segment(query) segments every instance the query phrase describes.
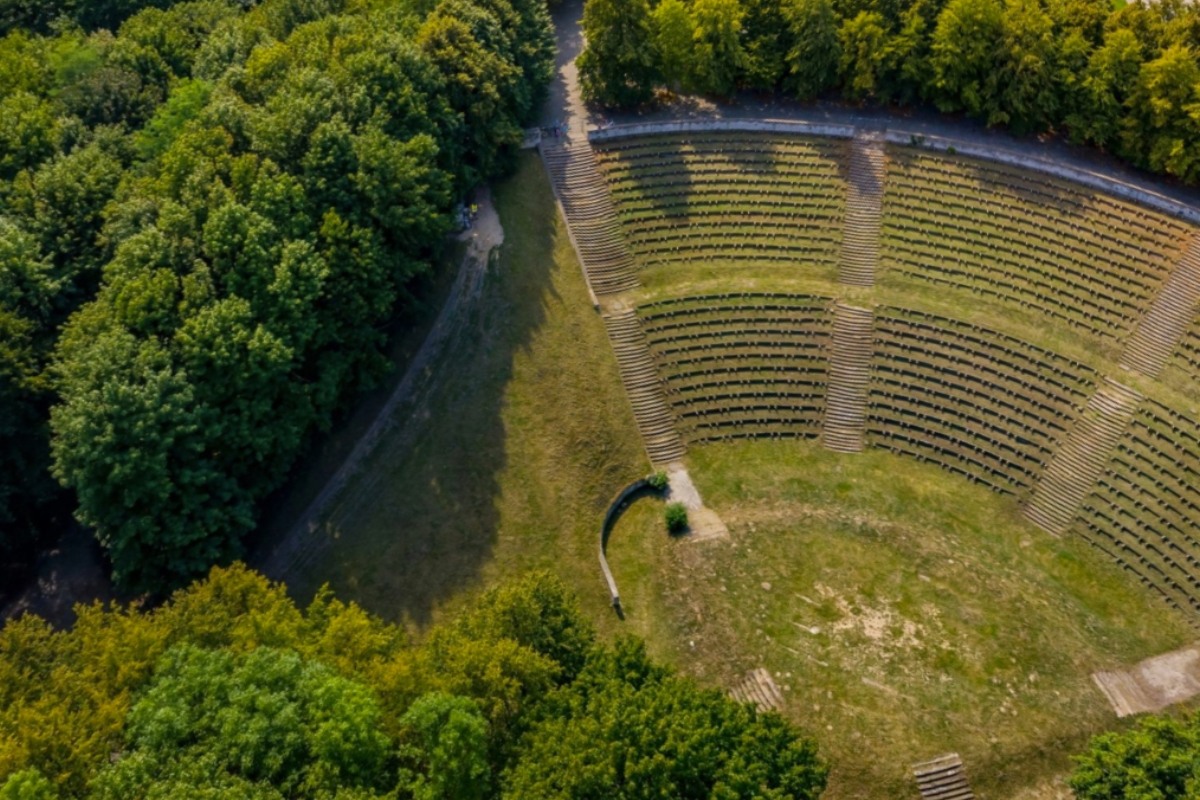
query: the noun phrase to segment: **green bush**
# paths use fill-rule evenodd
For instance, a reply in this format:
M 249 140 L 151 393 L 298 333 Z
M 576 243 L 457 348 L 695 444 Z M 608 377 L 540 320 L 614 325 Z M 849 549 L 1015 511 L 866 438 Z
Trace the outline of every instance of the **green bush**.
M 688 525 L 688 517 L 687 510 L 684 504 L 680 502 L 674 502 L 667 505 L 665 509 L 665 520 L 667 529 L 669 533 L 676 534 L 680 533 L 687 529 Z
M 647 476 L 646 481 L 650 487 L 657 491 L 665 491 L 669 483 L 666 471 L 659 470 Z

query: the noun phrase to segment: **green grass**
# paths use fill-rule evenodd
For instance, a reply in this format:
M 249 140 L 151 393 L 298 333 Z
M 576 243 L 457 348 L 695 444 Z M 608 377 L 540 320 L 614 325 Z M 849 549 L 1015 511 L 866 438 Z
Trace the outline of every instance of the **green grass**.
M 400 410 L 423 420 L 415 440 L 384 442 L 362 473 L 373 482 L 357 506 L 334 517 L 338 542 L 328 557 L 288 583 L 301 598 L 328 580 L 342 597 L 358 600 L 371 610 L 419 629 L 462 604 L 482 588 L 531 568 L 548 568 L 565 577 L 601 624 L 613 621 L 596 559 L 599 525 L 608 502 L 628 482 L 646 474 L 648 467 L 600 317 L 591 309 L 581 271 L 555 208 L 547 179 L 536 156 L 524 156 L 517 174 L 494 193 L 507 238 L 484 286 L 481 307 L 465 336 L 451 343 L 434 376 L 435 385 L 424 408 Z
M 1189 642 L 1195 634 L 1180 617 L 1079 539 L 1055 539 L 1024 522 L 1013 502 L 936 469 L 881 452 L 839 457 L 812 444 L 759 442 L 693 448 L 689 457 L 691 472 L 708 504 L 719 511 L 732 533 L 728 542 L 669 542 L 647 500 L 619 522 L 608 555 L 628 603 L 628 625 L 649 636 L 655 653 L 714 683 L 729 685 L 750 668 L 766 666 L 786 692 L 786 715 L 815 736 L 835 766 L 829 799 L 910 796 L 909 764 L 952 749 L 961 753 L 982 796 L 1007 799 L 1047 783 L 1069 770 L 1068 754 L 1082 750 L 1088 737 L 1116 723 L 1106 701 L 1090 680 L 1091 671 L 1130 663 Z
M 422 422 L 411 437 L 401 425 L 379 449 L 332 520 L 337 546 L 289 585 L 301 598 L 328 580 L 339 594 L 419 632 L 498 581 L 537 567 L 562 575 L 606 637 L 624 631 L 643 635 L 657 656 L 713 686 L 729 686 L 753 667 L 766 666 L 786 689 L 786 715 L 816 737 L 835 767 L 828 800 L 913 796 L 908 764 L 951 749 L 962 753 L 981 797 L 1048 798 L 1089 735 L 1116 724 L 1089 674 L 1180 646 L 1194 635 L 1180 617 L 1080 541 L 1055 539 L 1025 524 L 1012 502 L 937 469 L 879 452 L 841 457 L 802 442 L 717 445 L 692 449 L 688 465 L 706 500 L 730 527 L 730 539 L 701 542 L 666 535 L 660 498 L 644 497 L 628 508 L 613 530 L 608 554 L 627 616 L 623 623 L 612 614 L 595 555 L 604 508 L 618 490 L 648 469 L 601 321 L 590 306 L 584 283 L 538 159 L 525 156 L 515 177 L 496 189 L 506 240 L 484 288 L 480 309 L 431 374 L 432 387 L 422 407 L 400 411 Z M 640 298 L 745 290 L 840 294 L 831 282 L 803 271 L 697 265 L 646 270 Z M 888 286 L 839 292 L 852 302 L 880 301 L 996 323 L 992 326 L 1037 343 L 1063 344 L 1056 333 L 949 294 L 943 298 Z

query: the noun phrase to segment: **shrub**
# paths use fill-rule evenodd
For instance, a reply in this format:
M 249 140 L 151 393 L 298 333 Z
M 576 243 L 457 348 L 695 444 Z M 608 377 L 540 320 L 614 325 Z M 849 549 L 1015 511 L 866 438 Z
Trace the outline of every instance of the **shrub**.
M 665 520 L 667 529 L 669 533 L 676 534 L 680 533 L 687 529 L 688 523 L 688 517 L 687 510 L 684 504 L 680 502 L 674 502 L 667 505 L 665 509 Z
M 667 489 L 669 483 L 666 471 L 659 470 L 647 476 L 646 481 L 652 489 L 661 492 Z

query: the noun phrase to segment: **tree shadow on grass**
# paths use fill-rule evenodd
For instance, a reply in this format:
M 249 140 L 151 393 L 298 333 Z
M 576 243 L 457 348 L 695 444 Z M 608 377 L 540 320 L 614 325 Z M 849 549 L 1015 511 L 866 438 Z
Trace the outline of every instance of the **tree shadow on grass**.
M 376 613 L 423 628 L 446 602 L 489 581 L 493 564 L 500 574 L 534 566 L 555 567 L 562 554 L 558 536 L 599 520 L 613 485 L 629 480 L 630 461 L 640 455 L 619 435 L 622 398 L 602 324 L 590 314 L 584 282 L 560 227 L 546 175 L 535 157 L 527 154 L 517 175 L 498 188 L 497 199 L 507 241 L 491 264 L 478 301 L 425 374 L 426 385 L 410 406 L 397 409 L 393 426 L 321 523 L 321 551 L 287 578 L 292 593 L 303 603 L 322 582 L 329 582 L 341 598 L 357 600 Z M 510 544 L 496 551 L 502 526 Z M 595 564 L 594 537 L 588 563 Z M 604 379 L 606 362 L 614 380 Z

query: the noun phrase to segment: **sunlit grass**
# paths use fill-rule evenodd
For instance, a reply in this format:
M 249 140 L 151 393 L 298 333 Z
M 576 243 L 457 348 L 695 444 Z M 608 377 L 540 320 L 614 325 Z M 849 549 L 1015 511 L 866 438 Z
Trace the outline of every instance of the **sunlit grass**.
M 1115 725 L 1115 717 L 1089 677 L 1094 670 L 1130 663 L 1188 642 L 1194 634 L 1182 618 L 1080 540 L 1053 538 L 1023 521 L 1014 502 L 934 468 L 880 452 L 841 457 L 806 442 L 718 445 L 691 450 L 691 471 L 708 504 L 718 510 L 732 533 L 729 542 L 666 543 L 659 520 L 641 512 L 622 521 L 612 547 L 619 568 L 622 541 L 676 570 L 662 577 L 615 568 L 623 592 L 639 596 L 652 590 L 669 604 L 662 609 L 630 613 L 630 624 L 654 633 L 660 654 L 714 681 L 730 682 L 752 667 L 766 666 L 785 690 L 787 715 L 814 734 L 835 766 L 830 798 L 907 797 L 912 791 L 909 764 L 953 749 L 967 760 L 975 787 L 989 797 L 1008 797 L 1070 769 L 1068 755 L 1081 749 L 1090 735 Z M 674 625 L 673 636 L 662 635 L 663 618 Z M 658 538 L 657 553 L 640 543 Z

